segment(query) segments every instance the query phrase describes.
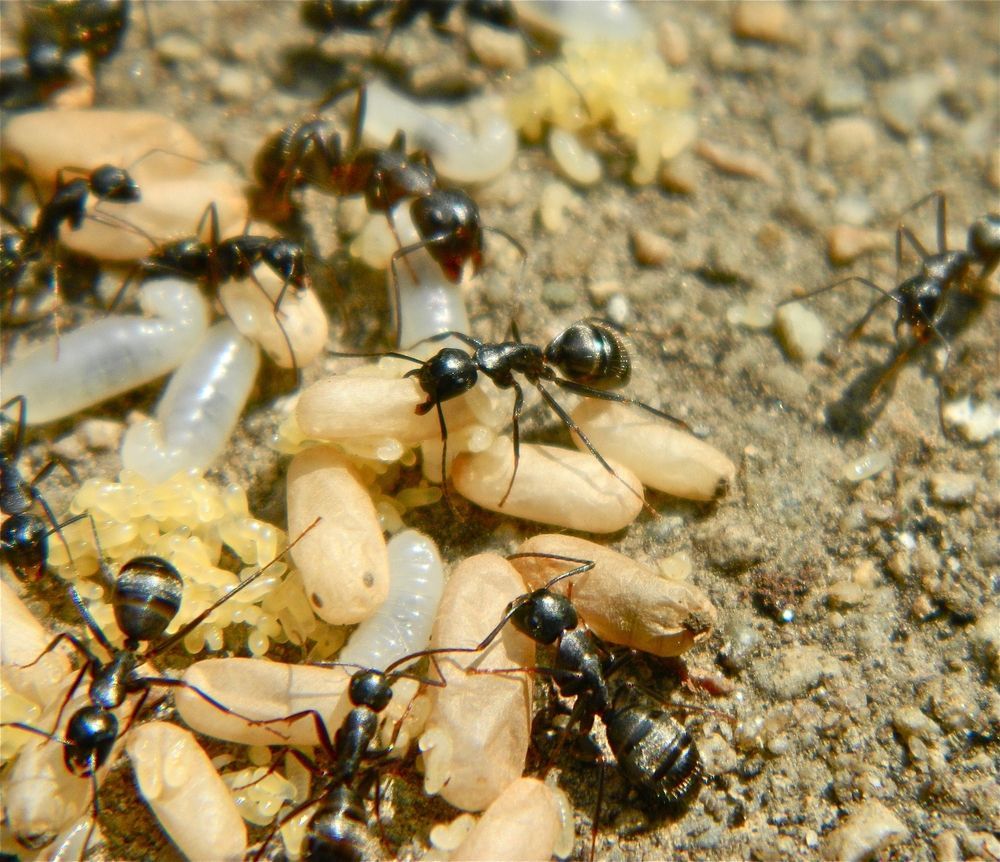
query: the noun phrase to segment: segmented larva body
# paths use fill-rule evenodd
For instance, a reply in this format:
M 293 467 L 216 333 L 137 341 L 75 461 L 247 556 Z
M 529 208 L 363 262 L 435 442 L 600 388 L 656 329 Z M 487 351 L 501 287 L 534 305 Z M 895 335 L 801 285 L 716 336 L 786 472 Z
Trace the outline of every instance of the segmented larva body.
M 24 394 L 30 407 L 25 419 L 31 424 L 41 424 L 71 415 L 112 397 L 138 387 L 173 370 L 189 356 L 206 331 L 208 308 L 196 285 L 173 279 L 163 279 L 144 285 L 140 294 L 140 303 L 146 315 L 112 315 L 101 318 L 61 337 L 44 342 L 6 367 L 4 371 L 4 398 Z
M 157 406 L 155 419 L 139 422 L 129 427 L 123 440 L 122 457 L 124 468 L 135 471 L 151 482 L 164 482 L 179 472 L 195 469 L 202 473 L 224 449 L 242 412 L 259 369 L 260 359 L 258 348 L 239 333 L 230 321 L 224 320 L 212 326 L 171 378 Z
M 408 529 L 392 537 L 387 544 L 391 576 L 388 596 L 372 617 L 359 625 L 339 654 L 337 661 L 382 670 L 398 658 L 425 648 L 429 642 L 443 588 L 443 566 L 435 544 L 431 539 L 417 531 Z

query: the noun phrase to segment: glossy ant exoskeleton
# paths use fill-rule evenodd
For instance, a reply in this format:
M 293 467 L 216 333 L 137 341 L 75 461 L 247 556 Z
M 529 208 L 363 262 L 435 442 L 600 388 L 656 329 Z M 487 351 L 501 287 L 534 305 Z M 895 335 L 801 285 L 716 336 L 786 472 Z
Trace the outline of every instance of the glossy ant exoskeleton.
M 697 749 L 688 732 L 665 712 L 632 704 L 620 705 L 624 691 L 632 686 L 623 685 L 613 695 L 607 679 L 636 656 L 632 649 L 614 651 L 581 623 L 570 598 L 552 589 L 557 583 L 593 569 L 593 561 L 559 555 L 529 552 L 510 555 L 507 560 L 529 557 L 540 557 L 564 562 L 572 566 L 539 588 L 512 600 L 497 625 L 476 646 L 459 648 L 442 647 L 425 650 L 410 657 L 483 652 L 509 624 L 541 646 L 555 646 L 553 663 L 537 667 L 481 670 L 471 669 L 470 673 L 499 674 L 536 673 L 550 680 L 562 697 L 575 699 L 552 759 L 569 730 L 575 730 L 581 739 L 587 739 L 598 717 L 605 726 L 609 745 L 624 776 L 640 793 L 659 807 L 679 808 L 691 802 L 702 785 L 702 763 Z M 593 824 L 591 857 L 594 848 L 603 793 L 603 773 L 602 769 Z M 603 756 L 595 749 L 593 753 L 603 765 Z
M 5 306 L 13 303 L 17 286 L 28 263 L 54 251 L 59 239 L 60 230 L 64 224 L 76 231 L 83 224 L 90 196 L 102 201 L 121 203 L 132 203 L 140 200 L 140 189 L 127 170 L 106 163 L 90 171 L 73 168 L 62 169 L 57 174 L 55 187 L 49 199 L 41 205 L 32 227 L 23 224 L 16 214 L 4 207 L 0 209 L 4 219 L 16 229 L 17 235 L 5 234 L 3 239 L 2 286 Z M 55 263 L 53 279 L 54 293 L 59 294 L 58 263 Z M 81 175 L 67 181 L 64 175 L 68 173 Z
M 0 406 L 3 411 L 15 404 L 18 408 L 18 418 L 15 424 L 6 413 L 0 412 L 0 430 L 2 434 L 2 448 L 0 452 L 0 510 L 6 517 L 0 529 L 0 557 L 9 564 L 15 575 L 21 580 L 38 580 L 44 572 L 48 554 L 48 538 L 55 532 L 65 544 L 61 529 L 81 519 L 86 515 L 73 516 L 61 524 L 57 522 L 51 508 L 37 489 L 37 485 L 47 477 L 56 466 L 63 467 L 75 481 L 76 477 L 66 461 L 54 455 L 30 482 L 24 478 L 17 465 L 23 446 L 27 407 L 24 396 L 18 396 Z M 31 511 L 36 503 L 42 508 L 49 523 Z
M 288 290 L 303 291 L 309 287 L 310 279 L 305 263 L 305 252 L 299 244 L 286 238 L 244 234 L 220 240 L 218 209 L 212 202 L 200 219 L 194 236 L 159 245 L 150 237 L 134 226 L 127 226 L 143 235 L 154 247 L 154 251 L 136 265 L 126 278 L 109 307 L 116 307 L 133 282 L 174 275 L 205 282 L 212 290 L 228 280 L 251 280 L 266 296 L 271 296 L 253 273 L 258 264 L 263 264 L 281 279 L 281 286 L 273 301 L 273 314 L 284 337 L 294 371 L 298 369 L 292 344 L 280 321 L 280 305 Z M 208 218 L 209 236 L 207 241 L 199 239 Z
M 968 230 L 967 249 L 948 249 L 946 235 L 946 198 L 942 191 L 936 190 L 907 207 L 904 213 L 912 211 L 932 200 L 937 202 L 936 224 L 937 252 L 930 253 L 905 224 L 898 224 L 896 235 L 896 252 L 897 272 L 902 266 L 904 240 L 921 257 L 920 271 L 888 291 L 862 276 L 851 276 L 796 298 L 784 300 L 780 305 L 813 297 L 849 283 L 859 283 L 881 295 L 847 332 L 848 341 L 857 339 L 877 310 L 890 301 L 897 305 L 894 333 L 898 345 L 895 353 L 870 387 L 867 398 L 872 399 L 909 359 L 915 350 L 937 339 L 945 348 L 945 358 L 941 373 L 949 366 L 952 349 L 949 338 L 960 332 L 981 309 L 990 295 L 985 291 L 985 282 L 1000 264 L 1000 214 L 988 213 L 975 220 Z M 942 398 L 939 391 L 938 405 L 941 428 L 947 432 L 942 412 Z M 911 340 L 904 342 L 902 331 L 907 330 Z
M 512 323 L 513 342 L 486 343 L 461 332 L 449 331 L 430 337 L 427 341 L 456 338 L 473 350 L 472 354 L 458 348 L 444 348 L 426 360 L 395 352 L 374 355 L 394 357 L 417 363 L 420 367 L 404 375 L 416 378 L 428 399 L 416 407 L 416 414 L 423 415 L 433 409 L 437 410 L 442 440 L 442 481 L 446 483 L 447 445 L 448 434 L 442 404 L 471 390 L 482 372 L 500 389 L 514 389 L 515 399 L 512 414 L 514 467 L 508 486 L 498 506 L 503 507 L 516 478 L 520 449 L 519 419 L 524 405 L 524 391 L 514 374 L 520 374 L 534 387 L 567 428 L 577 435 L 589 451 L 610 474 L 620 480 L 619 475 L 544 385 L 550 383 L 576 395 L 635 406 L 688 430 L 689 426 L 682 420 L 636 399 L 611 391 L 627 384 L 631 374 L 631 365 L 626 345 L 616 328 L 608 322 L 593 317 L 574 323 L 544 347 L 522 342 L 516 324 Z
M 362 86 L 358 91 L 350 138 L 345 148 L 338 133 L 327 120 L 313 118 L 296 121 L 268 138 L 255 159 L 254 170 L 259 188 L 255 195 L 255 209 L 261 217 L 280 223 L 287 220 L 293 211 L 289 195 L 295 188 L 307 184 L 322 192 L 338 196 L 364 195 L 369 211 L 390 214 L 393 206 L 405 197 L 420 197 L 429 194 L 437 186 L 437 175 L 428 156 L 422 150 L 407 154 L 404 134 L 399 133 L 385 150 L 360 147 L 360 131 L 365 109 L 365 91 Z
M 0 101 L 4 109 L 21 109 L 44 103 L 52 94 L 82 78 L 74 66 L 74 56 L 84 52 L 92 65 L 103 61 L 119 47 L 127 25 L 130 5 L 128 0 L 69 0 L 69 2 L 33 2 L 23 4 L 23 23 L 20 35 L 22 56 L 6 58 L 0 63 Z
M 370 829 L 363 799 L 374 788 L 376 817 L 379 810 L 379 766 L 392 751 L 392 744 L 380 749 L 376 744 L 381 722 L 380 715 L 388 706 L 393 696 L 392 685 L 401 677 L 415 678 L 425 684 L 441 686 L 442 682 L 414 677 L 396 669 L 411 663 L 426 653 L 420 652 L 398 658 L 382 671 L 362 667 L 350 676 L 348 694 L 352 707 L 331 740 L 321 716 L 312 709 L 278 720 L 288 721 L 306 717 L 313 719 L 320 744 L 329 761 L 327 765 L 318 764 L 294 749 L 289 752 L 312 773 L 325 779 L 325 787 L 317 795 L 293 808 L 274 826 L 253 859 L 261 859 L 274 835 L 282 826 L 319 801 L 319 806 L 308 821 L 302 855 L 305 862 L 319 862 L 330 859 L 353 859 L 374 858 L 380 855 Z M 346 666 L 336 662 L 322 662 L 325 667 Z
M 91 780 L 93 815 L 92 834 L 99 816 L 96 773 L 106 761 L 117 739 L 129 729 L 141 712 L 154 687 L 186 687 L 224 714 L 239 715 L 199 688 L 183 680 L 142 674 L 141 666 L 179 642 L 212 614 L 217 608 L 251 584 L 319 522 L 318 518 L 276 558 L 249 576 L 174 633 L 159 642 L 180 608 L 184 585 L 178 570 L 166 560 L 155 556 L 139 556 L 123 564 L 117 579 L 105 564 L 98 540 L 99 564 L 104 581 L 109 588 L 116 622 L 124 637 L 123 647 L 116 649 L 93 617 L 74 586 L 68 585 L 69 594 L 88 631 L 110 658 L 104 662 L 81 640 L 67 631 L 57 635 L 28 667 L 66 641 L 86 660 L 63 699 L 51 732 L 18 722 L 4 723 L 0 726 L 17 728 L 64 745 L 64 766 L 73 774 Z M 88 703 L 75 711 L 69 719 L 64 738 L 56 735 L 63 713 L 83 679 L 89 675 Z M 132 693 L 140 696 L 121 732 L 115 712 Z M 251 724 L 269 724 L 278 722 L 260 722 L 238 715 Z M 277 742 L 283 737 L 274 730 Z

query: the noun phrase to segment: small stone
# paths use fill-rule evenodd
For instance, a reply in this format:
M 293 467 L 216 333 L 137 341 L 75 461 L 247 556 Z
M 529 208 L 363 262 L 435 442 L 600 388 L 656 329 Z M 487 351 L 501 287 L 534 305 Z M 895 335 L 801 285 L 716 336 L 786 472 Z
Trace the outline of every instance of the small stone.
M 790 358 L 800 362 L 814 360 L 822 353 L 827 341 L 827 328 L 821 317 L 800 303 L 790 303 L 779 308 L 775 316 L 775 322 L 777 333 Z
M 867 100 L 867 93 L 863 77 L 859 74 L 842 75 L 838 74 L 831 74 L 824 82 L 818 97 L 818 103 L 821 110 L 828 114 L 846 113 L 858 110 L 863 107 Z
M 993 833 L 980 831 L 967 833 L 962 836 L 962 844 L 968 858 L 977 858 L 985 860 L 991 860 L 1000 859 L 1000 841 Z
M 734 673 L 744 670 L 750 665 L 759 645 L 760 637 L 756 630 L 749 624 L 741 623 L 730 623 L 723 632 L 725 639 L 718 656 L 718 663 L 727 671 Z
M 909 831 L 903 822 L 878 800 L 869 800 L 844 819 L 840 825 L 826 836 L 822 844 L 822 858 L 828 860 L 839 860 L 843 862 L 861 862 L 893 843 L 908 838 Z
M 821 647 L 812 645 L 790 647 L 783 651 L 777 659 L 771 659 L 758 666 L 757 677 L 760 685 L 776 698 L 783 700 L 789 700 L 802 697 L 823 680 L 840 676 L 841 672 L 840 662 Z
M 226 100 L 240 102 L 252 100 L 255 90 L 254 81 L 252 75 L 242 67 L 228 66 L 223 66 L 215 81 L 215 89 L 218 95 Z
M 938 75 L 932 72 L 919 72 L 891 81 L 880 93 L 878 103 L 881 117 L 888 127 L 898 134 L 908 136 L 916 131 L 920 117 L 927 108 L 936 100 L 942 89 L 942 82 Z
M 86 455 L 86 449 L 80 434 L 72 433 L 55 441 L 52 445 L 52 450 L 54 454 L 67 461 L 78 461 L 83 459 Z
M 690 54 L 689 41 L 685 32 L 679 25 L 669 19 L 661 22 L 658 29 L 658 46 L 660 54 L 670 65 L 677 67 L 685 65 L 688 61 Z
M 716 519 L 701 529 L 696 535 L 695 540 L 705 553 L 709 564 L 720 570 L 732 572 L 743 571 L 764 559 L 766 552 L 766 546 L 760 532 L 749 524 L 730 519 L 724 520 Z
M 202 57 L 202 46 L 188 35 L 177 32 L 158 35 L 155 43 L 157 52 L 163 61 L 181 64 L 194 62 Z
M 620 326 L 624 326 L 628 322 L 631 315 L 631 309 L 627 297 L 620 293 L 611 297 L 606 306 L 606 312 L 609 319 L 614 323 Z
M 542 191 L 539 209 L 539 217 L 543 227 L 551 234 L 560 234 L 565 230 L 566 222 L 566 211 L 574 199 L 573 191 L 566 184 L 559 182 L 553 182 L 546 185 Z
M 828 601 L 832 607 L 853 607 L 862 603 L 865 598 L 865 590 L 857 584 L 850 581 L 839 581 L 830 586 L 827 593 Z
M 722 775 L 733 771 L 738 765 L 737 754 L 721 734 L 715 733 L 698 742 L 698 749 L 707 774 L 711 776 Z
M 120 444 L 122 435 L 125 427 L 119 422 L 111 420 L 97 419 L 89 419 L 81 423 L 79 431 L 87 447 L 93 450 L 116 450 Z
M 870 156 L 877 146 L 878 136 L 874 124 L 866 118 L 850 116 L 832 120 L 825 128 L 826 153 L 829 160 L 834 163 L 849 165 L 861 158 Z
M 738 37 L 783 44 L 794 42 L 797 36 L 793 31 L 793 21 L 789 6 L 784 2 L 776 0 L 747 0 L 737 4 L 734 8 L 731 21 L 733 34 Z
M 937 472 L 930 477 L 930 488 L 932 498 L 938 503 L 948 505 L 969 505 L 973 500 L 977 487 L 977 477 L 973 474 L 953 472 Z
M 631 239 L 634 255 L 638 263 L 645 266 L 660 266 L 672 257 L 672 247 L 669 239 L 652 231 L 642 228 L 632 230 Z
M 884 232 L 874 231 L 845 224 L 841 224 L 828 229 L 826 238 L 829 260 L 836 265 L 844 265 L 852 262 L 864 254 L 889 248 L 890 244 Z
M 994 436 L 1000 434 L 1000 411 L 994 404 L 988 403 L 974 405 L 969 397 L 961 400 L 946 404 L 943 410 L 943 418 L 946 424 L 957 428 L 968 441 L 974 443 L 982 443 Z
M 874 562 L 870 560 L 864 560 L 855 567 L 851 574 L 851 580 L 863 589 L 868 590 L 874 587 L 881 578 Z
M 659 181 L 666 190 L 676 194 L 691 195 L 697 189 L 698 181 L 698 166 L 691 152 L 685 151 L 674 158 L 664 162 L 662 166 Z
M 987 155 L 987 162 L 986 179 L 994 190 L 1000 190 L 1000 149 L 991 148 Z
M 590 298 L 595 305 L 600 306 L 605 306 L 616 294 L 620 294 L 622 290 L 622 284 L 619 280 L 613 279 L 603 279 L 592 283 L 588 285 L 587 291 Z
M 859 458 L 844 465 L 841 472 L 842 477 L 848 482 L 857 483 L 877 475 L 890 466 L 892 462 L 891 453 L 886 450 L 876 450 L 871 452 L 867 452 Z
M 984 611 L 970 633 L 970 642 L 973 648 L 973 653 L 990 673 L 995 681 L 1000 681 L 1000 608 L 994 607 Z
M 765 330 L 770 328 L 774 321 L 774 308 L 771 303 L 763 300 L 749 300 L 745 303 L 737 302 L 730 306 L 726 312 L 726 319 L 731 325 L 743 327 L 754 330 Z
M 893 725 L 896 731 L 905 739 L 915 737 L 925 740 L 932 740 L 941 736 L 941 730 L 936 723 L 915 706 L 909 705 L 898 708 L 893 714 Z
M 956 832 L 952 830 L 946 830 L 936 835 L 932 842 L 932 845 L 935 858 L 938 862 L 955 862 L 961 858 L 958 836 Z
M 575 304 L 578 298 L 578 293 L 577 288 L 573 284 L 566 282 L 548 282 L 542 287 L 541 296 L 543 301 L 552 308 L 566 308 Z
M 778 177 L 770 163 L 754 153 L 735 149 L 700 139 L 695 148 L 697 154 L 722 172 L 736 176 L 759 180 L 770 186 L 778 185 Z

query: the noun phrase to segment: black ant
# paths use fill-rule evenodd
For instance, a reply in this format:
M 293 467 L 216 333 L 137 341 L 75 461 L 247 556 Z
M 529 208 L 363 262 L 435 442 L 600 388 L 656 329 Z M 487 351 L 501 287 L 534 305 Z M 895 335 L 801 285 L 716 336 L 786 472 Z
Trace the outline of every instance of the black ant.
M 279 317 L 280 305 L 290 287 L 298 293 L 309 288 L 310 280 L 305 263 L 305 254 L 301 245 L 287 238 L 244 234 L 221 240 L 217 206 L 213 203 L 206 208 L 197 225 L 195 236 L 173 241 L 156 247 L 155 241 L 138 228 L 127 225 L 147 238 L 156 249 L 137 264 L 126 278 L 109 307 L 115 308 L 134 281 L 174 275 L 206 282 L 213 290 L 228 280 L 251 280 L 265 295 L 270 296 L 253 273 L 257 265 L 264 264 L 282 280 L 281 288 L 273 301 L 273 314 L 283 334 L 293 365 L 297 372 L 294 350 Z M 207 241 L 199 239 L 208 218 L 209 236 Z
M 106 163 L 90 171 L 74 168 L 66 168 L 58 171 L 54 190 L 48 200 L 40 207 L 32 227 L 25 226 L 15 213 L 4 207 L 0 208 L 0 213 L 15 229 L 18 235 L 6 234 L 3 240 L 2 283 L 5 305 L 13 303 L 14 295 L 27 264 L 45 254 L 51 254 L 57 245 L 61 228 L 66 223 L 73 231 L 80 228 L 86 216 L 88 200 L 92 194 L 97 200 L 120 203 L 135 203 L 142 197 L 138 186 L 127 170 Z M 58 262 L 53 271 L 54 292 L 59 294 Z M 67 181 L 66 174 L 81 175 Z
M 69 0 L 69 2 L 35 2 L 23 4 L 24 19 L 20 37 L 23 54 L 0 61 L 0 102 L 4 109 L 23 109 L 44 103 L 56 92 L 82 78 L 74 68 L 74 55 L 84 52 L 93 65 L 107 58 L 119 47 L 127 25 L 130 6 L 128 0 Z
M 253 858 L 259 861 L 276 832 L 286 823 L 321 800 L 319 806 L 308 821 L 302 855 L 305 862 L 319 862 L 323 860 L 376 858 L 379 854 L 369 828 L 363 799 L 374 787 L 376 818 L 379 810 L 379 766 L 393 750 L 393 742 L 383 749 L 376 746 L 381 714 L 392 700 L 392 685 L 401 677 L 414 678 L 424 684 L 443 686 L 442 682 L 420 678 L 396 669 L 409 664 L 426 653 L 420 652 L 399 658 L 382 671 L 361 667 L 351 676 L 348 693 L 352 708 L 331 739 L 321 716 L 314 710 L 307 710 L 277 721 L 290 721 L 305 717 L 313 718 L 320 744 L 330 764 L 322 767 L 293 748 L 289 752 L 312 773 L 325 779 L 326 786 L 318 795 L 298 805 L 277 823 Z M 346 666 L 336 662 L 323 662 L 322 667 Z
M 48 555 L 48 537 L 57 532 L 65 545 L 61 529 L 81 519 L 86 515 L 73 516 L 60 524 L 37 487 L 57 466 L 61 467 L 76 481 L 76 476 L 71 467 L 59 456 L 53 456 L 31 481 L 25 480 L 16 464 L 22 451 L 26 421 L 26 400 L 24 396 L 17 396 L 0 406 L 2 411 L 16 404 L 18 408 L 18 419 L 15 424 L 6 413 L 0 412 L 0 429 L 2 433 L 2 449 L 0 453 L 0 510 L 6 517 L 0 529 L 0 553 L 20 580 L 36 581 L 43 575 Z M 31 511 L 36 503 L 42 508 L 49 523 Z
M 104 580 L 111 590 L 111 599 L 117 625 L 124 636 L 123 647 L 116 648 L 98 625 L 73 585 L 68 586 L 70 596 L 89 632 L 110 658 L 104 662 L 81 640 L 69 632 L 60 632 L 34 661 L 23 667 L 30 667 L 64 641 L 69 642 L 85 661 L 64 698 L 51 733 L 19 722 L 4 723 L 0 726 L 15 727 L 64 745 L 64 764 L 71 774 L 91 779 L 94 822 L 83 846 L 87 846 L 99 815 L 96 773 L 108 758 L 116 740 L 129 729 L 141 712 L 155 686 L 188 688 L 223 713 L 237 716 L 252 724 L 271 724 L 240 716 L 196 686 L 180 679 L 142 675 L 139 667 L 181 641 L 221 605 L 248 586 L 290 549 L 318 523 L 318 518 L 276 558 L 230 590 L 172 635 L 160 640 L 180 608 L 183 592 L 183 580 L 174 565 L 157 556 L 141 556 L 124 563 L 116 579 L 105 563 L 98 538 L 99 563 Z M 90 677 L 88 695 L 90 702 L 71 714 L 64 739 L 56 735 L 63 712 L 86 675 Z M 122 732 L 113 710 L 122 706 L 130 694 L 140 694 Z M 140 652 L 141 643 L 149 644 Z M 273 731 L 279 740 L 282 734 Z
M 894 335 L 899 345 L 894 355 L 870 388 L 869 399 L 873 398 L 909 359 L 915 349 L 926 345 L 936 339 L 945 347 L 945 359 L 941 374 L 949 366 L 952 350 L 949 336 L 960 331 L 983 305 L 989 296 L 985 289 L 985 282 L 1000 264 L 1000 214 L 988 213 L 975 220 L 968 230 L 967 250 L 948 250 L 946 235 L 946 197 L 942 191 L 936 190 L 907 207 L 904 213 L 912 211 L 932 200 L 936 201 L 937 253 L 930 253 L 907 226 L 899 224 L 896 234 L 896 252 L 897 272 L 902 266 L 904 240 L 920 257 L 921 265 L 918 273 L 902 281 L 892 290 L 886 290 L 870 280 L 859 276 L 852 276 L 799 297 L 783 301 L 780 305 L 812 297 L 849 283 L 859 283 L 881 295 L 848 331 L 847 338 L 852 341 L 858 338 L 877 310 L 886 302 L 894 302 L 897 307 Z M 943 415 L 942 397 L 939 391 L 938 405 L 941 427 L 947 433 Z M 904 344 L 901 332 L 905 329 L 909 331 L 910 341 Z
M 516 239 L 499 228 L 482 225 L 478 206 L 466 192 L 453 188 L 441 188 L 431 158 L 421 149 L 407 154 L 405 135 L 398 131 L 387 149 L 359 148 L 365 105 L 365 89 L 358 90 L 349 143 L 343 147 L 340 134 L 323 120 L 314 118 L 295 122 L 268 139 L 255 161 L 255 171 L 261 191 L 257 193 L 258 206 L 265 214 L 287 218 L 290 213 L 289 195 L 293 189 L 307 183 L 320 191 L 338 196 L 364 195 L 369 212 L 385 213 L 395 234 L 392 208 L 403 199 L 414 198 L 408 210 L 420 241 L 397 249 L 392 258 L 392 269 L 397 282 L 396 261 L 424 247 L 453 284 L 460 281 L 467 261 L 478 274 L 482 265 L 484 230 L 503 235 L 526 260 L 526 251 Z
M 545 347 L 522 342 L 516 322 L 511 325 L 514 341 L 487 344 L 461 332 L 449 331 L 429 337 L 426 341 L 456 338 L 474 351 L 471 355 L 461 348 L 444 348 L 425 361 L 397 352 L 379 354 L 334 354 L 391 356 L 416 363 L 421 367 L 406 373 L 405 377 L 415 377 L 428 398 L 414 409 L 421 416 L 436 408 L 440 425 L 442 444 L 442 481 L 446 483 L 447 443 L 448 434 L 442 404 L 471 390 L 482 372 L 500 389 L 514 389 L 515 399 L 512 413 L 514 468 L 508 486 L 499 504 L 503 506 L 511 491 L 519 464 L 520 444 L 519 420 L 524 404 L 523 388 L 514 375 L 519 373 L 534 387 L 567 428 L 576 434 L 590 452 L 608 472 L 635 493 L 594 446 L 583 431 L 543 384 L 550 383 L 577 395 L 635 406 L 688 430 L 689 426 L 682 420 L 641 401 L 609 390 L 625 386 L 631 377 L 631 361 L 623 339 L 612 323 L 596 318 L 590 318 L 574 323 L 557 336 Z
M 629 704 L 620 706 L 625 685 L 612 695 L 607 679 L 635 657 L 635 650 L 613 651 L 581 622 L 570 598 L 552 589 L 557 583 L 593 569 L 594 561 L 552 554 L 526 552 L 507 556 L 508 560 L 529 557 L 541 557 L 567 563 L 573 567 L 557 575 L 540 588 L 513 599 L 498 623 L 476 646 L 459 648 L 442 647 L 425 650 L 410 657 L 484 652 L 509 623 L 540 646 L 556 646 L 552 665 L 527 668 L 472 670 L 468 672 L 489 674 L 536 673 L 550 680 L 563 698 L 576 698 L 559 738 L 560 747 L 568 732 L 575 728 L 581 740 L 588 739 L 598 716 L 605 725 L 608 741 L 620 770 L 632 786 L 660 807 L 679 809 L 691 802 L 702 784 L 703 767 L 695 743 L 684 728 L 663 711 Z M 603 791 L 604 772 L 602 768 L 593 825 L 591 854 L 593 858 Z M 604 756 L 594 747 L 591 751 L 603 767 Z

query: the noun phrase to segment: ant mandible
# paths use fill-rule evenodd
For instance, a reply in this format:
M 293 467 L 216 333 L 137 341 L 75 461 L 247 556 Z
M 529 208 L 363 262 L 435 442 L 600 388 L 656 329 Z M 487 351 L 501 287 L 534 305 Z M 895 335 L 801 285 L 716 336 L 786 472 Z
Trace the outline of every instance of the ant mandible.
M 596 318 L 590 318 L 573 323 L 544 347 L 522 341 L 516 323 L 511 325 L 514 341 L 487 343 L 461 332 L 446 331 L 424 340 L 431 342 L 453 337 L 472 349 L 473 353 L 457 348 L 444 348 L 425 361 L 396 351 L 380 354 L 334 354 L 391 356 L 416 363 L 420 366 L 404 376 L 416 377 L 427 398 L 414 409 L 419 416 L 437 410 L 442 440 L 442 481 L 446 483 L 447 443 L 448 434 L 442 404 L 471 390 L 481 372 L 502 389 L 514 389 L 515 397 L 512 413 L 514 469 L 499 506 L 506 502 L 516 477 L 520 452 L 519 420 L 524 404 L 523 388 L 514 375 L 520 374 L 533 386 L 566 427 L 576 434 L 590 452 L 608 472 L 636 494 L 600 453 L 578 425 L 543 384 L 550 383 L 576 395 L 635 406 L 690 431 L 690 427 L 682 420 L 643 402 L 610 390 L 624 387 L 631 377 L 631 362 L 623 339 L 612 323 Z

